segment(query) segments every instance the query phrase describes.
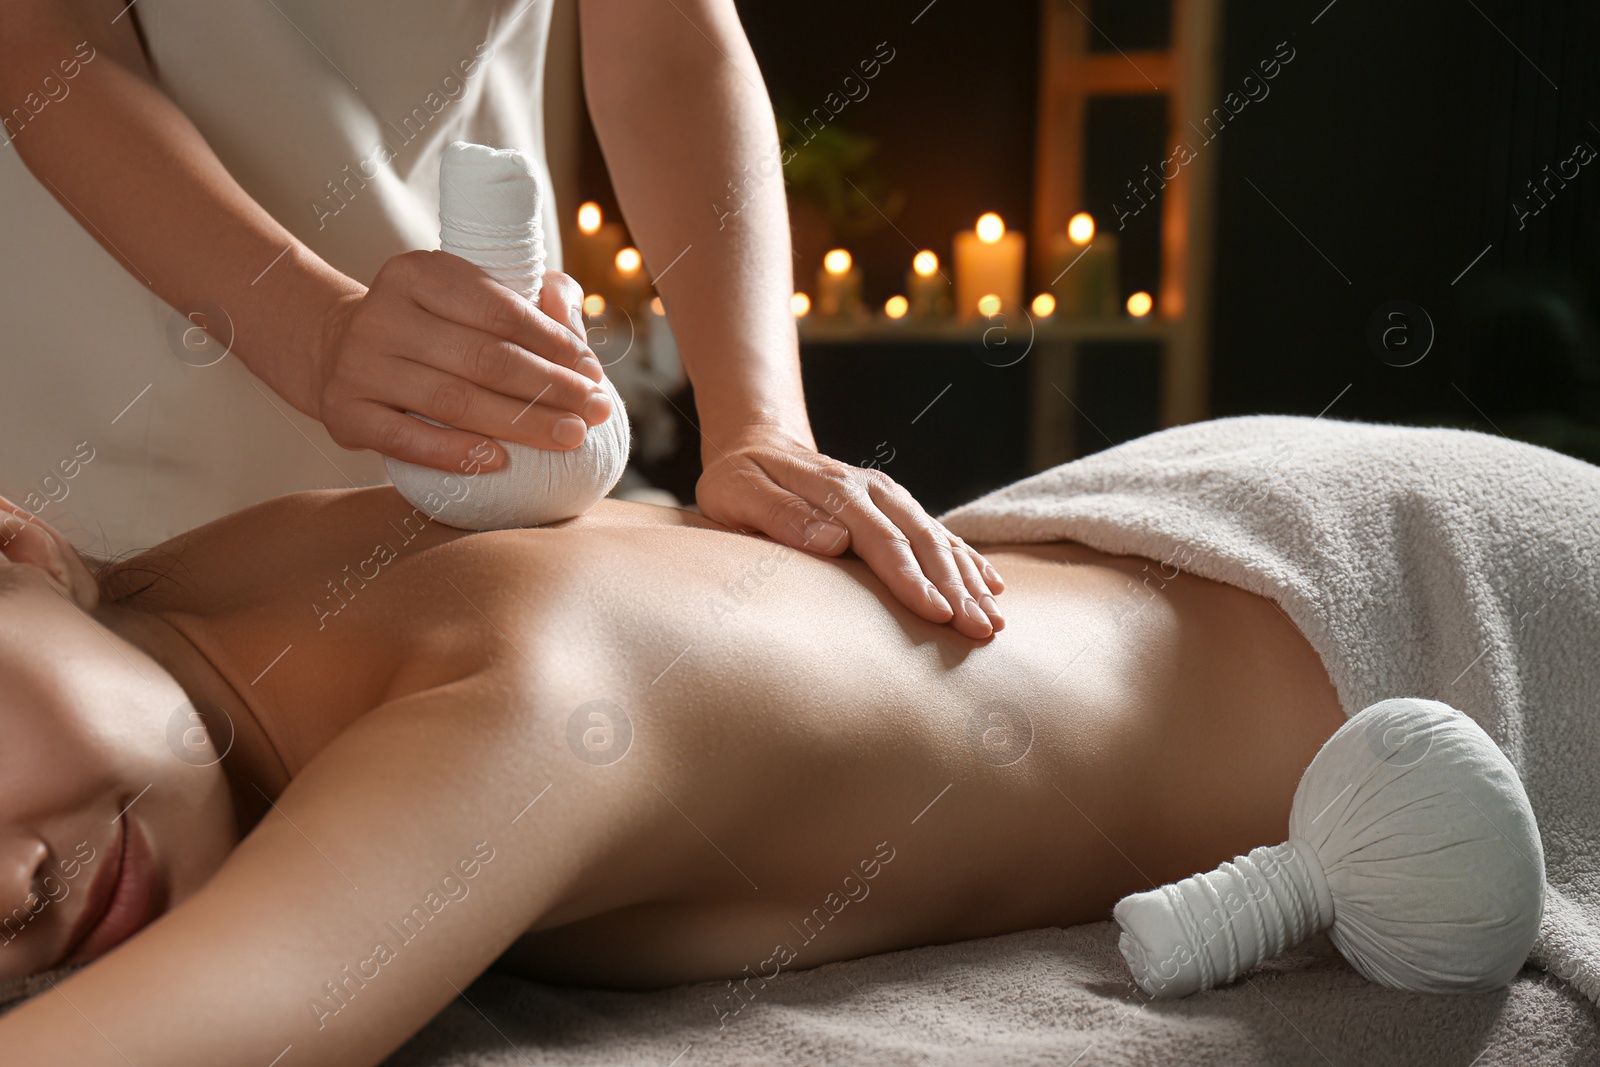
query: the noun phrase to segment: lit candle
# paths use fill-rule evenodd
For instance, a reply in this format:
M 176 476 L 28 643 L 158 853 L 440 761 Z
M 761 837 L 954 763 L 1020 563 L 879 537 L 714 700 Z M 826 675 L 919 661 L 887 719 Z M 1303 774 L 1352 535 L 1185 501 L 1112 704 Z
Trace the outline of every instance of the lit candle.
M 625 230 L 618 223 L 605 223 L 600 206 L 591 201 L 580 206 L 577 213 L 577 234 L 567 246 L 562 270 L 575 279 L 585 291 L 611 297 L 608 282 L 612 263 L 617 252 L 625 245 Z
M 820 318 L 858 317 L 862 312 L 862 273 L 846 249 L 836 248 L 827 252 L 817 278 L 817 294 L 816 309 Z
M 1117 267 L 1117 239 L 1111 234 L 1097 233 L 1094 219 L 1087 212 L 1079 212 L 1070 219 L 1066 234 L 1054 235 L 1047 263 L 1048 287 L 1057 298 L 1057 309 L 1061 317 L 1108 317 L 1117 315 L 1121 304 Z
M 1151 312 L 1154 302 L 1150 294 L 1142 290 L 1131 295 L 1126 302 L 1127 311 L 1133 318 L 1144 318 Z
M 1021 234 L 1007 231 L 1000 215 L 987 213 L 979 218 L 973 231 L 963 231 L 955 235 L 954 244 L 956 275 L 956 302 L 958 318 L 966 320 L 980 313 L 979 300 L 986 295 L 998 298 L 1001 308 L 1016 308 L 1021 304 L 1025 243 Z
M 905 279 L 911 317 L 922 319 L 944 316 L 950 313 L 950 282 L 940 271 L 938 257 L 933 251 L 921 250 L 913 257 L 912 266 Z
M 901 320 L 908 314 L 909 304 L 907 298 L 901 295 L 894 295 L 887 300 L 884 306 L 884 315 L 891 320 Z
M 805 317 L 811 309 L 811 300 L 806 292 L 795 292 L 790 299 L 790 310 L 796 319 Z
M 643 270 L 641 253 L 636 248 L 628 247 L 616 252 L 609 278 L 609 286 L 613 294 L 613 303 L 628 315 L 637 320 L 650 289 L 650 283 Z
M 1055 297 L 1050 292 L 1043 292 L 1036 295 L 1031 304 L 1031 309 L 1035 318 L 1042 319 L 1047 319 L 1053 316 L 1057 305 Z

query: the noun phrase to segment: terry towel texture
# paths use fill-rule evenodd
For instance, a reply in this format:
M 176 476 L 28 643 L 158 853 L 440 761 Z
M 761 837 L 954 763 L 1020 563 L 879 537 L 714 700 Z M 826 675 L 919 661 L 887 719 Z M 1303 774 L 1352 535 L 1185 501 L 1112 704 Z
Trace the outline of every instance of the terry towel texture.
M 1600 467 L 1526 444 L 1484 434 L 1280 416 L 1250 416 L 1195 424 L 1157 433 L 1033 476 L 964 505 L 942 517 L 949 529 L 969 540 L 1013 542 L 1077 541 L 1104 552 L 1150 557 L 1158 580 L 1180 569 L 1276 600 L 1320 655 L 1348 716 L 1388 696 L 1440 699 L 1470 714 L 1500 745 L 1526 784 L 1544 844 L 1548 885 L 1543 924 L 1530 959 L 1600 1004 L 1600 533 Z

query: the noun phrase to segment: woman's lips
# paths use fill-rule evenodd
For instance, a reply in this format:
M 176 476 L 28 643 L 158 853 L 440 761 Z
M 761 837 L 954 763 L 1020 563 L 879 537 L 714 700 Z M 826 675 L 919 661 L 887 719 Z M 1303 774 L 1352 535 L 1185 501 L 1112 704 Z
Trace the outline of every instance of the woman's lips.
M 91 927 L 78 938 L 62 965 L 83 963 L 103 955 L 142 928 L 149 920 L 155 899 L 152 863 L 147 841 L 132 817 L 125 814 L 120 821 L 123 827 L 115 871 L 97 880 L 91 888 L 90 907 L 94 908 L 99 900 L 105 899 L 103 908 Z M 112 879 L 108 897 L 102 897 L 102 879 Z

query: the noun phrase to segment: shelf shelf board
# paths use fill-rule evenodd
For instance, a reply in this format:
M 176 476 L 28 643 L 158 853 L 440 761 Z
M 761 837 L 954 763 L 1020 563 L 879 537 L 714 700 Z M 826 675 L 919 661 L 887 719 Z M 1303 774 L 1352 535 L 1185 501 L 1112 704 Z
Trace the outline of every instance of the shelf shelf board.
M 880 318 L 856 321 L 813 318 L 809 316 L 798 321 L 799 337 L 802 343 L 817 344 L 886 343 L 983 343 L 986 335 L 994 337 L 992 330 L 1015 331 L 1017 338 L 1032 335 L 1037 342 L 1167 340 L 1177 327 L 1176 321 L 1155 318 L 1135 319 L 1124 317 L 1093 319 L 1037 320 L 1025 315 L 1020 322 L 974 320 L 963 324 L 950 320 L 891 320 Z

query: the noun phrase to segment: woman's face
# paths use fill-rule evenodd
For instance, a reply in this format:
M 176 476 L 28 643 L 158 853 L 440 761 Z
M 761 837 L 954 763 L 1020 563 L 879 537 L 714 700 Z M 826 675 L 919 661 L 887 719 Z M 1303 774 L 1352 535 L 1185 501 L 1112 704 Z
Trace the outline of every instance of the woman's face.
M 182 688 L 153 658 L 94 619 L 95 581 L 64 539 L 35 519 L 22 531 L 0 523 L 0 740 L 0 981 L 96 957 L 192 894 L 215 872 L 237 840 L 232 804 L 220 763 L 196 758 L 197 724 Z

